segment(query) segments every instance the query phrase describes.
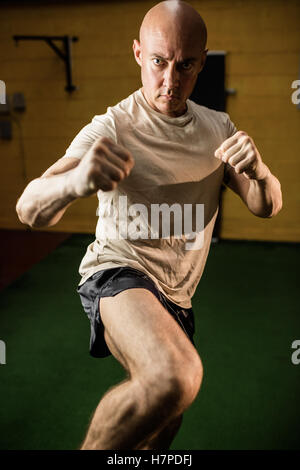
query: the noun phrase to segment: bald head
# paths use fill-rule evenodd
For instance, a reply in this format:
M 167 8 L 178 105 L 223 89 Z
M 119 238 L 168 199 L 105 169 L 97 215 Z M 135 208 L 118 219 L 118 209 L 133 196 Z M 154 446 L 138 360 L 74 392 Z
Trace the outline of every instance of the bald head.
M 198 75 L 204 67 L 207 52 L 206 48 L 207 33 L 204 21 L 195 9 L 186 2 L 177 0 L 167 0 L 157 4 L 147 12 L 140 28 L 140 40 L 133 39 L 133 48 L 135 59 L 141 68 L 141 76 L 143 85 L 142 91 L 149 105 L 156 111 L 171 117 L 178 117 L 185 113 L 187 108 L 186 101 L 193 91 Z
M 200 15 L 192 6 L 185 2 L 180 0 L 167 0 L 159 3 L 149 10 L 145 16 L 142 22 L 139 36 L 142 49 L 143 47 L 143 43 L 145 43 L 149 34 L 159 34 L 159 32 L 168 34 L 171 30 L 182 40 L 193 40 L 201 50 L 205 50 L 207 39 L 207 31 L 205 23 Z

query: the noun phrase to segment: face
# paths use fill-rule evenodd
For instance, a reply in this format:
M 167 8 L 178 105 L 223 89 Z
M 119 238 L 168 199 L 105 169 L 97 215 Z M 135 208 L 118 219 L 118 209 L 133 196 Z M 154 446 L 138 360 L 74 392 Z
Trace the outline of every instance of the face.
M 185 113 L 187 109 L 186 102 L 193 90 L 199 73 L 202 69 L 205 62 L 207 51 L 200 51 L 201 47 L 196 41 L 179 33 L 173 33 L 169 30 L 165 32 L 157 28 L 148 32 L 141 44 L 138 40 L 134 40 L 133 47 L 135 58 L 137 62 L 141 67 L 142 89 L 144 95 L 149 105 L 156 111 L 171 117 L 177 117 Z

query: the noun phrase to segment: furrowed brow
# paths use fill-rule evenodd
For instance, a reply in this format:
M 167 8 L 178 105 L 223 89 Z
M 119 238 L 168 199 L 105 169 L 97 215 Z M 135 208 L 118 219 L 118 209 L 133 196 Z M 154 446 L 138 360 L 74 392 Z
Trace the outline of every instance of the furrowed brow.
M 170 59 L 168 57 L 164 57 L 162 54 L 158 53 L 155 53 L 155 52 L 151 54 L 151 57 L 155 57 L 154 56 L 161 59 L 168 60 Z
M 166 57 L 159 53 L 153 53 L 149 56 L 154 57 L 156 57 L 160 59 L 167 60 L 171 60 L 167 57 Z M 185 59 L 184 59 L 180 61 L 180 63 L 191 62 L 193 62 L 197 60 L 198 59 L 194 57 L 190 57 Z

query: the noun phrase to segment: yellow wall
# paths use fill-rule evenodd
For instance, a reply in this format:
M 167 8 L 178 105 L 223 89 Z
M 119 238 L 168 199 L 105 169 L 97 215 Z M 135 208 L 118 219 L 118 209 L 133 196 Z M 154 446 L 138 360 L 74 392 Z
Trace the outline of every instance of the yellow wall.
M 1 166 L 0 179 L 0 228 L 26 228 L 17 219 L 15 205 L 27 182 L 37 177 L 65 153 L 66 148 L 77 133 L 96 114 L 104 113 L 107 107 L 115 104 L 141 86 L 140 70 L 133 57 L 132 42 L 138 35 L 139 25 L 146 11 L 158 2 L 152 1 L 80 2 L 79 3 L 2 6 L 0 18 L 0 79 L 5 81 L 8 95 L 18 92 L 24 93 L 28 105 L 24 114 L 13 113 L 13 141 L 0 141 Z M 236 195 L 227 189 L 225 194 L 222 238 L 299 241 L 300 236 L 298 184 L 300 136 L 300 111 L 291 101 L 291 83 L 299 78 L 300 54 L 300 4 L 298 0 L 246 0 L 199 0 L 189 2 L 204 16 L 208 29 L 208 49 L 213 50 L 227 50 L 226 86 L 237 90 L 237 95 L 229 97 L 227 111 L 238 129 L 246 131 L 254 140 L 265 162 L 282 183 L 284 207 L 280 214 L 272 219 L 259 219 L 251 214 Z M 16 34 L 33 35 L 79 35 L 79 42 L 73 44 L 73 81 L 80 89 L 70 95 L 64 91 L 65 81 L 64 65 L 46 43 L 23 41 L 16 47 L 11 37 Z M 51 231 L 91 232 L 95 231 L 97 199 L 94 197 L 77 201 Z

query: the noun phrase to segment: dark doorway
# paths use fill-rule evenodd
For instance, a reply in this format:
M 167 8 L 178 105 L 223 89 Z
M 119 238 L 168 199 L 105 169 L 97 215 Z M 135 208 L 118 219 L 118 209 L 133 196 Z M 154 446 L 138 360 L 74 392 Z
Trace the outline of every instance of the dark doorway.
M 202 71 L 198 76 L 196 84 L 190 98 L 192 100 L 196 103 L 218 111 L 226 112 L 226 100 L 225 77 L 225 61 L 226 51 L 209 51 L 207 55 L 206 62 Z M 222 216 L 222 206 L 223 192 L 226 188 L 223 184 L 221 188 L 219 204 L 219 210 L 213 232 L 213 237 L 212 241 L 215 242 L 219 241 L 220 235 Z

